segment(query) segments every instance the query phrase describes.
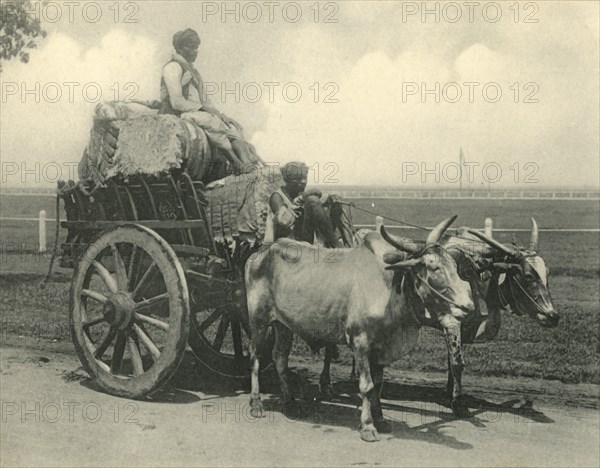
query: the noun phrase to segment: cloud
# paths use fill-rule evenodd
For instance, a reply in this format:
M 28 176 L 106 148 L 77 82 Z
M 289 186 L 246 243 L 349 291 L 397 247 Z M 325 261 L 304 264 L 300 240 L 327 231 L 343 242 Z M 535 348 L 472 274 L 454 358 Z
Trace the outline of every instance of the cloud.
M 197 65 L 206 80 L 224 85 L 261 83 L 263 98 L 255 104 L 230 97 L 212 100 L 221 109 L 241 122 L 263 158 L 274 163 L 300 159 L 320 169 L 319 183 L 337 167 L 339 183 L 400 184 L 403 162 L 432 164 L 456 161 L 461 145 L 468 161 L 502 165 L 505 185 L 513 185 L 509 166 L 534 162 L 539 165 L 539 179 L 542 184 L 598 185 L 599 116 L 598 101 L 598 4 L 589 3 L 585 6 L 539 3 L 538 23 L 514 23 L 507 3 L 501 22 L 423 23 L 418 15 L 403 23 L 401 9 L 396 2 L 342 2 L 339 8 L 338 23 L 312 23 L 307 5 L 303 23 L 223 23 L 217 20 L 201 25 L 203 43 Z M 3 160 L 34 161 L 78 161 L 88 138 L 94 104 L 81 98 L 82 84 L 97 82 L 104 100 L 125 98 L 128 90 L 140 98 L 158 98 L 160 68 L 168 56 L 171 34 L 199 17 L 200 4 L 147 2 L 140 11 L 140 23 L 106 31 L 106 26 L 85 24 L 77 34 L 63 22 L 61 33 L 53 32 L 31 55 L 30 63 L 7 62 L 0 79 L 17 84 L 80 82 L 73 104 L 66 93 L 58 103 L 34 103 L 31 94 L 23 104 L 19 96 L 8 96 L 0 111 L 2 122 L 0 147 Z M 303 96 L 297 103 L 287 102 L 282 95 L 283 83 L 298 82 Z M 268 102 L 265 82 L 281 82 L 273 102 Z M 502 91 L 500 102 L 488 102 L 498 88 Z M 450 102 L 458 89 L 462 93 L 457 103 Z M 124 89 L 127 82 L 137 83 L 138 88 Z M 420 177 L 407 182 L 420 186 Z M 472 90 L 464 83 L 479 83 Z
M 131 98 L 154 99 L 158 96 L 160 68 L 156 56 L 156 47 L 153 41 L 140 35 L 134 35 L 118 30 L 113 30 L 102 36 L 98 46 L 86 50 L 71 36 L 60 33 L 50 34 L 39 49 L 32 51 L 29 64 L 12 61 L 6 64 L 2 73 L 2 139 L 0 148 L 3 162 L 15 162 L 27 169 L 33 169 L 37 161 L 42 168 L 49 163 L 56 163 L 60 166 L 78 161 L 88 140 L 95 101 Z M 6 179 L 8 184 L 21 182 L 22 174 L 18 174 Z M 26 182 L 34 182 L 34 175 L 24 176 Z
M 581 181 L 581 174 L 574 175 L 568 169 L 571 163 L 560 153 L 564 150 L 556 138 L 564 131 L 570 142 L 582 138 L 572 149 L 589 163 L 589 149 L 595 145 L 588 128 L 567 128 L 563 117 L 575 107 L 562 95 L 569 92 L 553 87 L 552 75 L 527 85 L 532 74 L 521 75 L 518 59 L 493 50 L 481 43 L 473 43 L 460 52 L 450 66 L 435 53 L 419 48 L 408 49 L 393 58 L 379 51 L 365 54 L 339 82 L 338 103 L 316 103 L 305 100 L 294 104 L 279 102 L 269 105 L 269 118 L 264 129 L 254 135 L 253 142 L 269 161 L 305 160 L 309 165 L 321 167 L 321 178 L 313 182 L 323 182 L 323 166 L 332 162 L 339 170 L 337 177 L 341 184 L 374 184 L 399 185 L 407 163 L 425 164 L 427 169 L 457 161 L 459 148 L 464 146 L 467 161 L 479 163 L 474 183 L 483 183 L 483 165 L 491 163 L 502 169 L 499 185 L 508 186 L 524 182 L 523 167 L 532 162 L 538 166 L 537 180 L 542 184 L 575 184 Z M 407 179 L 412 186 L 421 184 L 421 175 Z M 533 70 L 538 79 L 544 67 L 536 66 Z M 424 179 L 430 184 L 435 182 L 436 176 L 432 174 Z M 586 183 L 594 183 L 594 177 L 587 176 Z M 455 103 L 457 91 L 463 94 Z

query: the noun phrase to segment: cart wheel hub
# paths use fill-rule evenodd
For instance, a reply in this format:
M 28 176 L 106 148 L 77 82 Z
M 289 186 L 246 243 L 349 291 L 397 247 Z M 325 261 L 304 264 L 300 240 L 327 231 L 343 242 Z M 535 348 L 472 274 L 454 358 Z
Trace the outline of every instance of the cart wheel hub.
M 122 292 L 116 292 L 105 304 L 103 310 L 103 314 L 107 322 L 110 323 L 111 327 L 123 330 L 128 327 L 132 320 L 135 304 L 130 294 Z

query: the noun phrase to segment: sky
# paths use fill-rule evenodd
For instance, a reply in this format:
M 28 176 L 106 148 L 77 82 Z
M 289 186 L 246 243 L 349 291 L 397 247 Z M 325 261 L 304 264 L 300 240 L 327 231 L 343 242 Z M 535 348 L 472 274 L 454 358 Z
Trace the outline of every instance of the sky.
M 203 38 L 196 64 L 209 88 L 214 105 L 240 122 L 264 160 L 275 165 L 300 159 L 312 168 L 309 183 L 457 188 L 460 147 L 464 153 L 463 185 L 473 187 L 531 188 L 551 186 L 600 187 L 599 11 L 597 2 L 482 2 L 470 7 L 468 2 L 201 2 L 184 1 L 100 2 L 81 1 L 73 3 L 51 2 L 34 10 L 49 34 L 31 54 L 30 63 L 3 62 L 0 119 L 0 149 L 3 185 L 53 185 L 58 177 L 70 178 L 89 138 L 93 110 L 98 100 L 158 99 L 161 67 L 170 59 L 172 33 L 190 26 Z

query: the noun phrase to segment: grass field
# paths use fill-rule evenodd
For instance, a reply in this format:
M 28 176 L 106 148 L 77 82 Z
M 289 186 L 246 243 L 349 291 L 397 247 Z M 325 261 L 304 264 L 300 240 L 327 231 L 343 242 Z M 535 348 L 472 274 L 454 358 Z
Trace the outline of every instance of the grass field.
M 493 343 L 473 345 L 467 348 L 467 374 L 472 375 L 523 376 L 547 379 L 556 379 L 569 383 L 583 382 L 600 383 L 599 302 L 600 238 L 598 233 L 543 233 L 539 236 L 541 253 L 552 272 L 550 283 L 555 306 L 561 315 L 559 328 L 552 330 L 543 329 L 528 319 L 504 314 L 500 334 Z M 41 290 L 38 285 L 47 268 L 48 256 L 6 254 L 8 246 L 23 243 L 33 247 L 37 241 L 37 223 L 1 222 L 0 235 L 4 248 L 0 264 L 1 334 L 37 336 L 41 339 L 69 340 L 67 308 L 70 270 L 59 271 L 47 288 Z M 531 215 L 536 218 L 541 228 L 599 228 L 599 205 L 598 201 L 495 200 L 354 200 L 357 206 L 381 213 L 395 219 L 431 226 L 451 214 L 459 214 L 457 224 L 482 228 L 485 217 L 493 217 L 496 228 L 529 228 Z M 429 371 L 444 371 L 446 367 L 446 349 L 437 331 L 427 329 L 422 331 L 418 349 L 393 367 Z M 49 197 L 3 197 L 0 206 L 0 217 L 36 217 L 40 209 L 46 209 L 49 218 L 54 218 L 54 200 Z M 355 210 L 353 222 L 357 224 L 373 224 L 373 215 Z M 295 354 L 310 356 L 309 348 L 297 340 L 294 346 Z M 495 233 L 494 237 L 505 242 L 513 241 L 511 233 Z M 528 233 L 517 233 L 516 240 L 525 244 L 528 240 Z M 423 237 L 419 231 L 402 231 L 404 236 Z M 53 223 L 48 223 L 48 241 L 53 239 Z M 350 365 L 350 354 L 343 350 L 341 359 Z

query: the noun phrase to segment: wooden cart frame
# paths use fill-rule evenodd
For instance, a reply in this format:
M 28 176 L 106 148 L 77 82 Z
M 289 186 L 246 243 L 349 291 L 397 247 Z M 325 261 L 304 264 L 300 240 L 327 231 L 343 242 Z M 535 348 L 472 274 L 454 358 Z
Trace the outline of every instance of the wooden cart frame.
M 104 185 L 61 184 L 60 191 L 68 219 L 60 225 L 67 230 L 67 240 L 62 246 L 61 266 L 74 268 L 69 305 L 72 338 L 80 360 L 102 390 L 115 395 L 132 398 L 142 398 L 160 389 L 175 372 L 188 345 L 204 367 L 216 373 L 231 377 L 247 377 L 250 371 L 248 350 L 249 331 L 246 311 L 243 272 L 245 262 L 257 247 L 253 242 L 238 237 L 216 243 L 208 216 L 204 186 L 182 172 L 161 177 L 141 177 L 110 181 Z

